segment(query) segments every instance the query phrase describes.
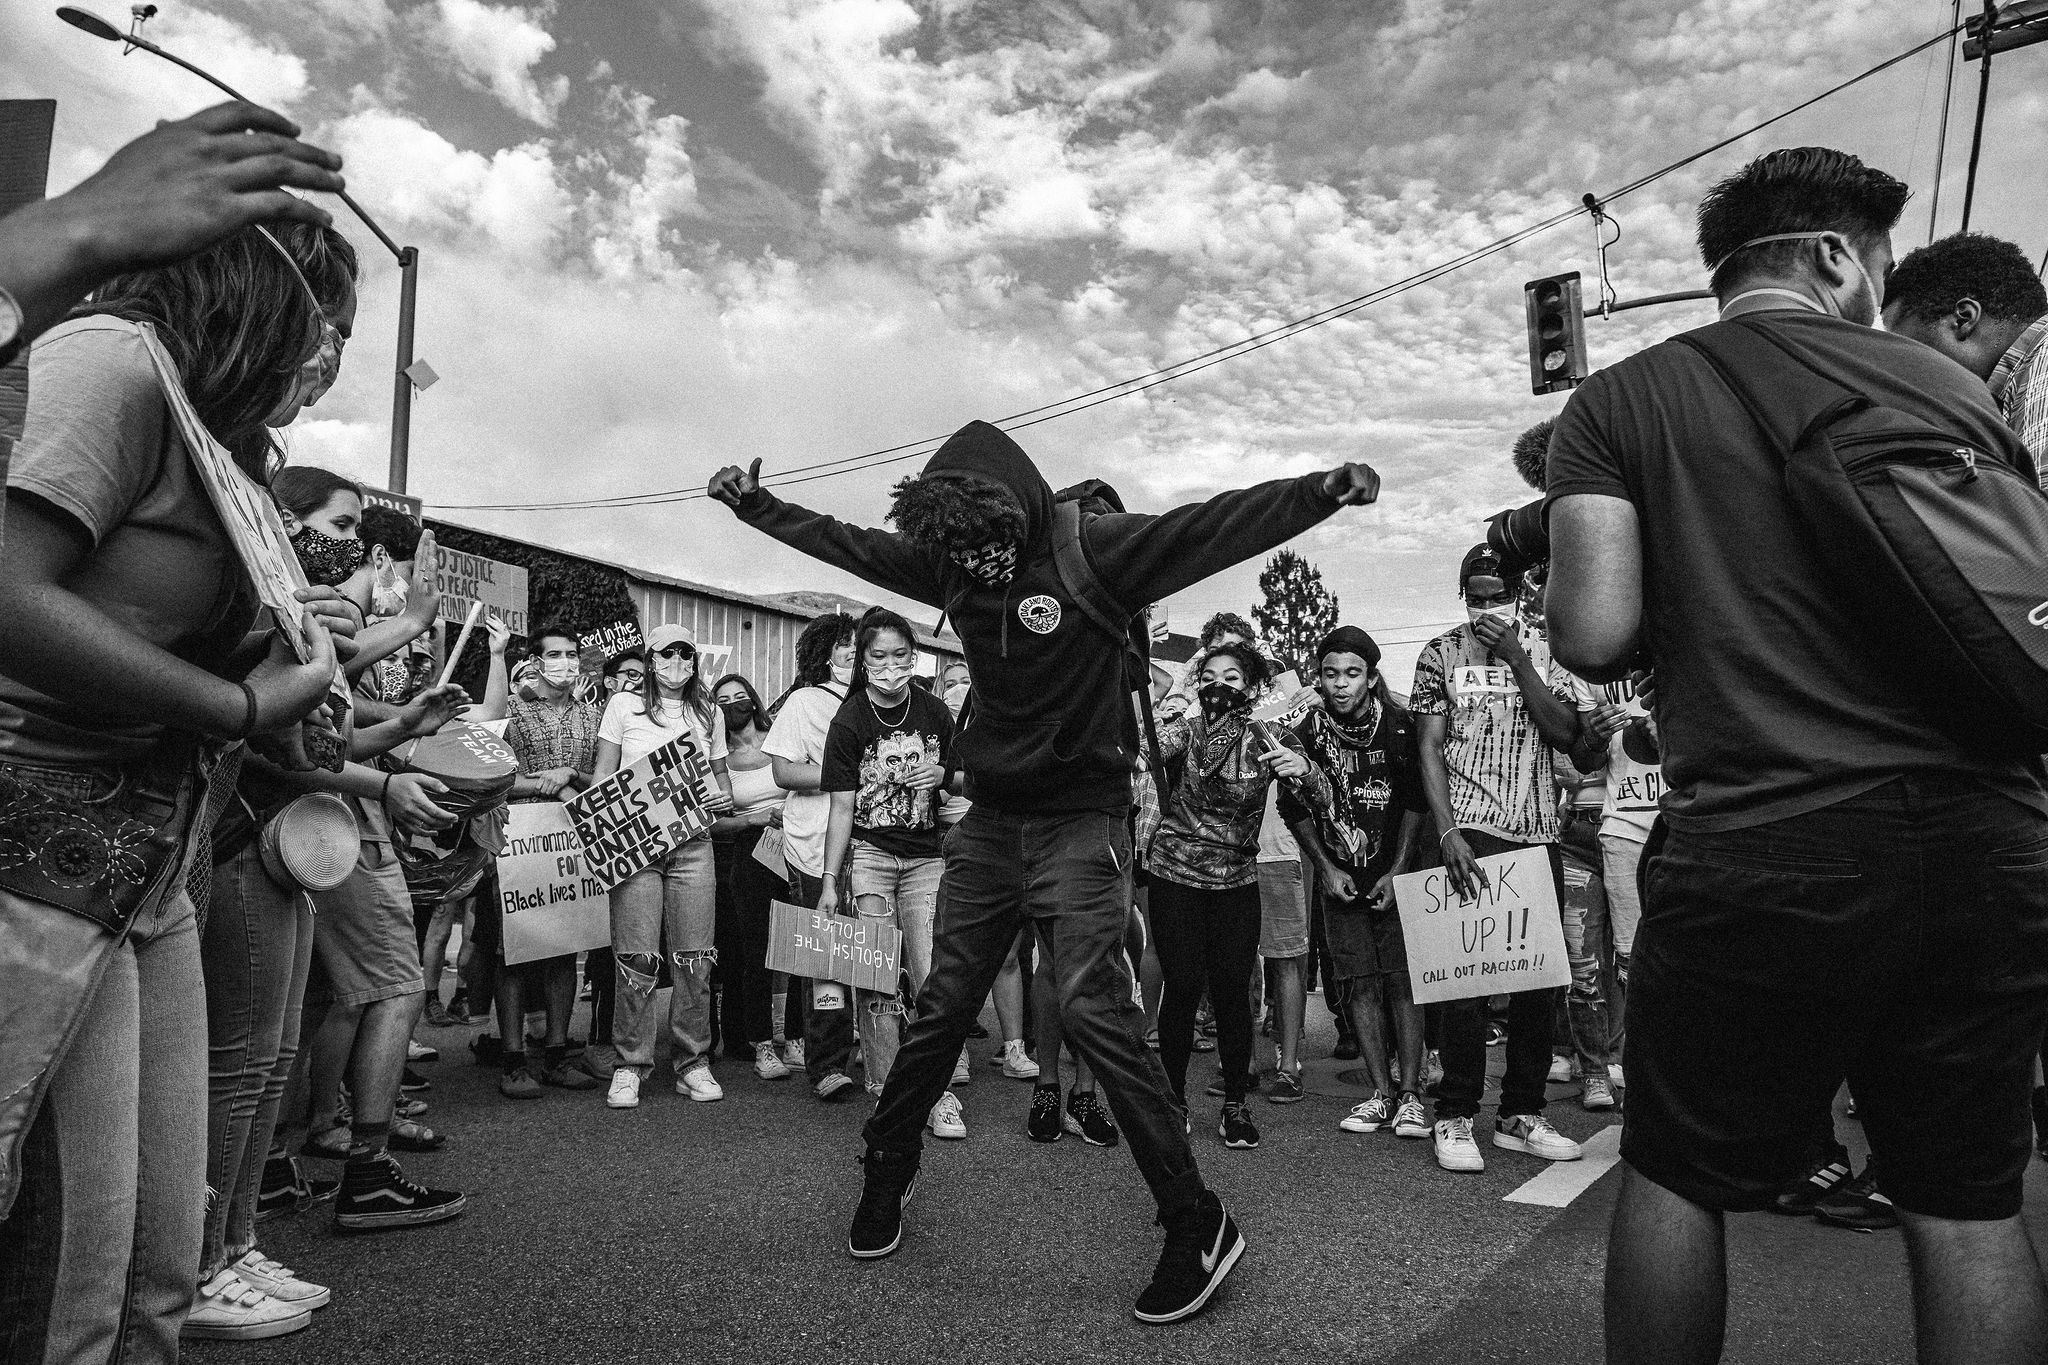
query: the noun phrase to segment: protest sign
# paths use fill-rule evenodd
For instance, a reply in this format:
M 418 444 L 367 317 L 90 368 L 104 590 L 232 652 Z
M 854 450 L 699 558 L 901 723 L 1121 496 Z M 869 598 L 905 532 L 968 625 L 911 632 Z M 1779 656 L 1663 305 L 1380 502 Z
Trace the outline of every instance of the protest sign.
M 899 989 L 901 933 L 888 921 L 832 914 L 776 901 L 771 904 L 771 930 L 765 968 L 817 980 L 833 980 L 861 989 L 893 994 Z
M 784 834 L 780 826 L 764 829 L 753 850 L 753 858 L 777 877 L 786 882 L 789 876 L 784 851 Z
M 423 501 L 415 495 L 397 493 L 367 485 L 361 485 L 361 496 L 364 507 L 380 507 L 397 512 L 417 524 L 423 522 Z
M 1567 985 L 1570 975 L 1548 850 L 1539 846 L 1478 859 L 1490 883 L 1469 900 L 1458 896 L 1443 867 L 1397 877 L 1393 884 L 1405 942 L 1414 1001 L 1418 1004 Z
M 620 621 L 580 634 L 578 642 L 580 652 L 596 652 L 608 660 L 630 650 L 640 648 L 644 642 L 637 621 Z
M 607 892 L 631 875 L 667 857 L 676 848 L 708 829 L 711 821 L 706 808 L 717 788 L 710 767 L 687 731 L 610 778 L 595 785 L 567 804 L 568 813 L 584 848 L 587 871 Z
M 1266 690 L 1267 701 L 1253 710 L 1251 719 L 1284 727 L 1292 727 L 1315 703 L 1319 694 L 1312 690 L 1305 690 L 1297 674 L 1292 669 L 1276 675 Z
M 437 545 L 436 583 L 440 596 L 439 619 L 460 624 L 467 619 L 473 606 L 479 602 L 494 610 L 514 635 L 528 635 L 528 575 L 526 569 L 482 556 Z
M 509 966 L 609 945 L 609 897 L 584 866 L 583 848 L 564 805 L 548 800 L 510 806 L 505 849 L 496 859 L 501 902 L 504 962 Z

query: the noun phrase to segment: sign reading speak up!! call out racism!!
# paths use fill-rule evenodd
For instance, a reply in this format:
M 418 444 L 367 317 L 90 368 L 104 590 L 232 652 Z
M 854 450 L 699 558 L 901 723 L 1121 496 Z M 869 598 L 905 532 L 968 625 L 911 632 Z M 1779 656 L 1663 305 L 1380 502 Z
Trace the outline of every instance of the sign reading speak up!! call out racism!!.
M 1571 979 L 1547 849 L 1535 847 L 1477 859 L 1489 882 L 1470 899 L 1460 897 L 1442 868 L 1399 876 L 1393 882 L 1406 947 L 1413 997 L 1418 1004 L 1567 985 Z
M 707 807 L 717 789 L 710 767 L 690 735 L 686 732 L 568 802 L 567 810 L 583 849 L 585 871 L 606 892 L 636 872 L 658 862 L 711 826 Z

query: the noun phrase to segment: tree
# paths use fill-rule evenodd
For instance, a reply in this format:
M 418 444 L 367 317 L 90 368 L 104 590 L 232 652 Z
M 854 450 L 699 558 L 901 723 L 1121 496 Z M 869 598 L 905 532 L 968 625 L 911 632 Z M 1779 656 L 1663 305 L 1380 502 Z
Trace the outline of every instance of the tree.
M 1261 571 L 1258 584 L 1264 600 L 1253 608 L 1253 618 L 1262 636 L 1262 645 L 1282 669 L 1292 670 L 1306 682 L 1312 671 L 1313 651 L 1322 638 L 1338 624 L 1338 599 L 1324 585 L 1319 569 L 1301 556 L 1285 547 L 1274 554 Z

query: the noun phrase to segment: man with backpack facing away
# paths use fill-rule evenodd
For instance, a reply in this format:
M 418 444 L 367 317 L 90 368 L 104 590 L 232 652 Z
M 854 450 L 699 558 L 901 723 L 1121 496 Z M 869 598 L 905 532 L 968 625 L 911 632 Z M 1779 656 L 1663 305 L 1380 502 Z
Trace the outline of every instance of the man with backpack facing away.
M 1051 943 L 1067 1041 L 1090 1065 L 1158 1203 L 1167 1241 L 1154 1277 L 1134 1309 L 1141 1322 L 1176 1322 L 1202 1309 L 1245 1246 L 1219 1199 L 1205 1188 L 1159 1062 L 1145 1046 L 1122 955 L 1134 857 L 1129 819 L 1139 724 L 1130 691 L 1145 682 L 1129 636 L 1104 628 L 1228 566 L 1263 553 L 1324 520 L 1340 506 L 1372 503 L 1380 480 L 1362 464 L 1234 492 L 1157 517 L 1116 513 L 1067 520 L 1068 550 L 1055 556 L 1055 496 L 1027 455 L 1000 429 L 978 420 L 955 432 L 918 475 L 897 485 L 890 516 L 899 533 L 857 528 L 783 502 L 758 486 L 759 466 L 721 469 L 707 490 L 759 530 L 894 593 L 943 609 L 960 635 L 973 678 L 972 711 L 955 745 L 974 805 L 945 843 L 947 899 L 917 1017 L 866 1132 L 865 1187 L 848 1246 L 857 1258 L 885 1257 L 901 1242 L 901 1210 L 917 1177 L 924 1122 L 1026 916 Z

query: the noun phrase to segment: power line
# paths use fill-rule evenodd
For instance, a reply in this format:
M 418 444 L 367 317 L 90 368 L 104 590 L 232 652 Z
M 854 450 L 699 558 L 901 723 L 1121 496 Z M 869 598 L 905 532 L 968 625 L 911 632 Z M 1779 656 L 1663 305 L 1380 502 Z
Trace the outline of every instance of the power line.
M 1474 264 L 1574 218 L 1584 209 L 1575 206 L 1403 279 L 1231 343 L 1150 371 L 998 419 L 994 424 L 1011 432 L 1144 392 L 1323 325 Z M 1887 70 L 1952 37 L 1963 27 L 1960 23 L 1789 108 L 1594 199 L 1607 205 Z M 939 436 L 809 465 L 796 466 L 764 481 L 765 486 L 782 487 L 919 458 L 936 449 L 946 437 Z M 704 488 L 686 488 L 565 501 L 485 504 L 435 504 L 439 511 L 522 511 L 603 510 L 658 505 L 707 497 Z

